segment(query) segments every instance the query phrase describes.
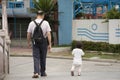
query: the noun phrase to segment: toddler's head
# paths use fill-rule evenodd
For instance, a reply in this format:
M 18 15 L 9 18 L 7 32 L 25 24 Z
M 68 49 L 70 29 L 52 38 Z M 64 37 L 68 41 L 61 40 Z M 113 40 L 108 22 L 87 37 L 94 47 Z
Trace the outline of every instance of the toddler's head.
M 82 44 L 79 40 L 77 43 L 76 41 L 76 48 L 82 49 Z

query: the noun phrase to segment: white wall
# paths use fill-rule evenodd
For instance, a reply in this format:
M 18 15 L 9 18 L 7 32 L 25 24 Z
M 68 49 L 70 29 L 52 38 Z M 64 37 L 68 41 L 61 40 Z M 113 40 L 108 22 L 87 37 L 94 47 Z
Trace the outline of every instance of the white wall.
M 114 20 L 116 19 L 112 20 L 109 20 L 109 43 L 114 44 L 118 44 L 119 43 L 120 45 L 120 20 Z
M 120 23 L 120 20 L 111 20 L 108 22 L 103 22 L 106 20 L 102 19 L 92 19 L 88 20 L 73 20 L 72 33 L 72 40 L 86 41 L 101 42 L 107 42 L 111 44 L 120 44 L 120 25 L 119 27 Z

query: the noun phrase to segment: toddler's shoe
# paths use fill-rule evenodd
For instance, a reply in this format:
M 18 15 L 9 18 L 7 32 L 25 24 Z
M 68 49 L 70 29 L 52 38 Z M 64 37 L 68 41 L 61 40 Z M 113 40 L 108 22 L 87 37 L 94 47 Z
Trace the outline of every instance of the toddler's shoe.
M 81 73 L 78 73 L 78 76 L 81 76 Z
M 74 76 L 74 72 L 72 70 L 71 72 L 71 76 Z

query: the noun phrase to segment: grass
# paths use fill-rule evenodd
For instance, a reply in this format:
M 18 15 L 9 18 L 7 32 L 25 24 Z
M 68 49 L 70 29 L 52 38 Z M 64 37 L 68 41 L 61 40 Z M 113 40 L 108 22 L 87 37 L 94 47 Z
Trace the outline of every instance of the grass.
M 98 57 L 101 59 L 111 59 L 120 60 L 120 54 L 116 53 L 112 54 L 103 54 L 100 52 L 85 52 L 85 56 L 84 54 L 83 58 L 87 58 Z M 71 53 L 72 52 L 61 52 L 59 53 L 49 53 L 48 56 L 50 54 L 52 56 L 57 56 L 70 57 L 72 58 L 73 57 Z
M 86 53 L 84 56 L 85 58 L 98 57 L 102 59 L 113 59 L 120 60 L 120 54 L 116 53 L 112 54 L 102 54 L 101 52 L 97 52 L 95 53 Z
M 52 46 L 55 47 L 71 47 L 71 45 L 54 45 L 56 46 Z
M 100 55 L 100 58 L 105 59 L 115 59 L 120 60 L 120 54 L 103 54 L 105 55 Z

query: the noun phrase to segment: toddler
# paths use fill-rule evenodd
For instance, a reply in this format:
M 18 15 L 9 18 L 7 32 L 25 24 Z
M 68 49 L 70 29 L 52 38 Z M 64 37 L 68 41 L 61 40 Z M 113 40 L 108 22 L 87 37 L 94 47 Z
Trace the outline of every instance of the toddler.
M 77 67 L 78 67 L 78 76 L 82 75 L 81 74 L 81 70 L 82 62 L 82 55 L 84 55 L 84 53 L 82 49 L 82 44 L 79 42 L 77 42 L 76 46 L 77 47 L 72 50 L 72 54 L 74 57 L 73 58 L 73 62 L 71 70 L 71 76 L 74 76 L 74 72 Z

